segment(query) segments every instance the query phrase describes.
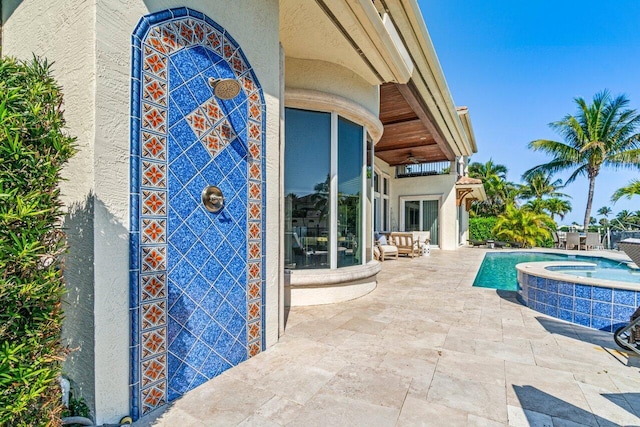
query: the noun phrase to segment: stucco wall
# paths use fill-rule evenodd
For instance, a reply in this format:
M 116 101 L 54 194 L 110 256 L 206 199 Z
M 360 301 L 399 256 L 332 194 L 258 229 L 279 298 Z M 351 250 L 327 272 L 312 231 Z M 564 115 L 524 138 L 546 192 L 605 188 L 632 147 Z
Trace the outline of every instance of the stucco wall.
M 394 168 L 376 158 L 376 167 L 388 173 L 391 178 L 390 183 L 391 227 L 394 231 L 400 228 L 401 209 L 400 198 L 408 196 L 438 196 L 440 201 L 440 224 L 439 247 L 444 250 L 454 250 L 458 248 L 458 230 L 455 185 L 457 175 L 452 174 L 420 177 L 402 178 L 398 179 L 394 178 L 395 174 Z
M 274 345 L 278 337 L 278 286 L 280 278 L 277 262 L 279 213 L 278 177 L 279 173 L 278 136 L 279 116 L 279 85 L 278 2 L 274 0 L 199 1 L 103 0 L 92 2 L 73 0 L 46 2 L 39 0 L 4 0 L 3 53 L 29 59 L 32 51 L 55 62 L 55 75 L 64 87 L 66 115 L 69 132 L 78 137 L 79 152 L 65 171 L 66 181 L 62 189 L 64 201 L 74 212 L 68 219 L 70 225 L 83 225 L 71 231 L 70 242 L 73 248 L 68 261 L 66 278 L 71 288 L 79 287 L 69 297 L 76 306 L 68 306 L 67 313 L 74 313 L 65 324 L 65 334 L 82 347 L 81 353 L 74 354 L 65 368 L 73 379 L 83 387 L 82 393 L 96 415 L 97 424 L 116 422 L 129 411 L 129 262 L 128 246 L 129 214 L 129 137 L 131 58 L 131 34 L 142 15 L 168 8 L 186 6 L 202 12 L 225 28 L 240 45 L 263 87 L 267 107 L 266 140 L 266 264 L 266 346 Z
M 285 89 L 309 89 L 340 96 L 356 102 L 377 117 L 379 113 L 379 91 L 377 86 L 373 86 L 352 71 L 340 65 L 323 61 L 285 57 Z
M 400 217 L 400 197 L 413 196 L 440 196 L 440 248 L 444 250 L 454 250 L 458 247 L 457 242 L 457 209 L 455 197 L 455 187 L 456 175 L 436 175 L 438 176 L 417 177 L 397 179 L 391 179 L 391 205 L 394 210 L 395 219 L 399 225 Z
M 64 341 L 72 350 L 64 366 L 64 372 L 73 382 L 74 391 L 85 398 L 90 407 L 94 410 L 94 330 L 93 309 L 94 298 L 93 279 L 94 205 L 92 197 L 93 183 L 95 78 L 95 36 L 92 31 L 95 17 L 95 3 L 72 0 L 46 2 L 35 0 L 2 0 L 3 22 L 3 54 L 29 60 L 33 54 L 45 57 L 53 63 L 53 74 L 63 87 L 65 116 L 69 133 L 77 138 L 78 153 L 71 159 L 63 174 L 67 180 L 61 183 L 62 198 L 68 212 L 65 218 L 65 226 L 69 228 L 68 241 L 70 248 L 65 261 L 65 279 L 67 283 L 67 296 L 63 307 L 66 319 L 63 330 Z

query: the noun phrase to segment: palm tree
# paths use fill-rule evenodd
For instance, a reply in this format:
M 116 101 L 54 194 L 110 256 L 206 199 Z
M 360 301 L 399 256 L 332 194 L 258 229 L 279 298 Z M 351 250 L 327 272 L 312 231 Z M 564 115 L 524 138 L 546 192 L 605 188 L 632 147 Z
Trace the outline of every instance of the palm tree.
M 635 195 L 640 195 L 640 179 L 635 179 L 630 181 L 628 185 L 618 189 L 615 191 L 611 199 L 615 204 L 620 198 L 625 197 L 628 199 Z
M 552 221 L 546 214 L 539 214 L 523 209 L 519 209 L 512 204 L 508 204 L 504 213 L 498 217 L 495 227 L 492 230 L 498 238 L 519 243 L 526 247 L 532 247 L 551 237 L 550 227 L 552 226 Z
M 554 197 L 544 201 L 546 206 L 545 207 L 546 212 L 550 215 L 551 219 L 554 220 L 555 214 L 559 216 L 561 220 L 564 219 L 565 215 L 572 210 L 571 204 L 568 200 L 564 200 L 556 197 Z
M 633 224 L 633 215 L 630 211 L 626 210 L 621 210 L 611 222 L 612 228 L 624 231 L 632 229 L 631 225 Z
M 519 197 L 525 199 L 541 199 L 545 197 L 568 197 L 566 194 L 556 191 L 562 187 L 562 180 L 558 179 L 551 182 L 551 177 L 547 174 L 541 171 L 536 171 L 538 172 L 531 173 L 522 177 L 525 182 L 520 188 Z
M 605 90 L 595 95 L 590 105 L 582 98 L 574 99 L 578 107 L 577 115 L 566 115 L 562 120 L 551 123 L 550 127 L 562 136 L 565 142 L 549 140 L 535 140 L 528 145 L 532 150 L 545 152 L 555 157 L 549 162 L 535 167 L 525 172 L 525 176 L 538 172 L 553 174 L 567 170 L 573 170 L 566 183 L 571 183 L 579 176 L 587 176 L 589 184 L 584 220 L 584 230 L 588 228 L 595 186 L 595 181 L 602 167 L 626 168 L 640 168 L 640 136 L 636 131 L 640 123 L 640 115 L 634 110 L 627 108 L 629 101 L 623 94 L 613 99 L 609 92 Z
M 506 180 L 506 175 L 508 171 L 506 166 L 494 163 L 492 159 L 490 159 L 484 164 L 477 162 L 471 163 L 469 166 L 469 176 L 473 178 L 480 179 L 484 181 L 489 181 L 495 179 Z
M 507 169 L 505 165 L 495 164 L 491 159 L 484 164 L 476 162 L 469 165 L 469 175 L 470 177 L 482 180 L 487 197 L 486 201 L 474 203 L 473 207 L 475 215 L 484 216 L 495 216 L 503 212 L 507 203 L 513 201 L 517 192 L 515 184 L 511 183 L 506 180 Z
M 533 199 L 522 205 L 522 209 L 523 209 L 536 214 L 543 214 L 546 208 L 546 201 L 542 199 Z
M 612 214 L 612 210 L 610 207 L 604 206 L 605 207 L 601 207 L 597 212 L 598 215 L 601 215 L 605 217 L 606 218 L 608 218 L 609 215 Z

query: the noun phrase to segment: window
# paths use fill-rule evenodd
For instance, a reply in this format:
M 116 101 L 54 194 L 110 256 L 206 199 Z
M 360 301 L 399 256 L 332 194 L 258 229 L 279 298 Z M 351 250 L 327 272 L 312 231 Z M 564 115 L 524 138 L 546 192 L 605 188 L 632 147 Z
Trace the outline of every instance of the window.
M 362 126 L 340 117 L 334 113 L 327 113 L 285 108 L 285 260 L 286 268 L 297 269 L 332 268 L 364 264 L 363 241 L 365 225 L 363 210 L 365 189 L 365 132 Z M 338 160 L 332 164 L 332 157 Z

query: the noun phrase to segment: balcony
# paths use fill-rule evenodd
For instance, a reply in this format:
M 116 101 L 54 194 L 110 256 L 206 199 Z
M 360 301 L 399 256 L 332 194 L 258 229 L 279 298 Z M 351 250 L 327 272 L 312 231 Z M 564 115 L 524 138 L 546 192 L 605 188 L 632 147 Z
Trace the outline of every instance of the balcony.
M 402 178 L 415 177 L 450 174 L 451 169 L 451 162 L 447 161 L 442 161 L 438 162 L 418 163 L 412 164 L 400 165 L 396 166 L 396 178 Z

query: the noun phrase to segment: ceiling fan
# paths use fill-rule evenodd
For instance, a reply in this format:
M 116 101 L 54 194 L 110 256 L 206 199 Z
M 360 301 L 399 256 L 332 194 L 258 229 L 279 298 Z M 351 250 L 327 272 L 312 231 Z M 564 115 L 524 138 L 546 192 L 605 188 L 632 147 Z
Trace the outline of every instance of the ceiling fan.
M 401 164 L 417 164 L 425 162 L 427 159 L 424 157 L 418 156 L 414 156 L 411 150 L 408 154 L 407 158 L 403 161 L 402 160 Z

